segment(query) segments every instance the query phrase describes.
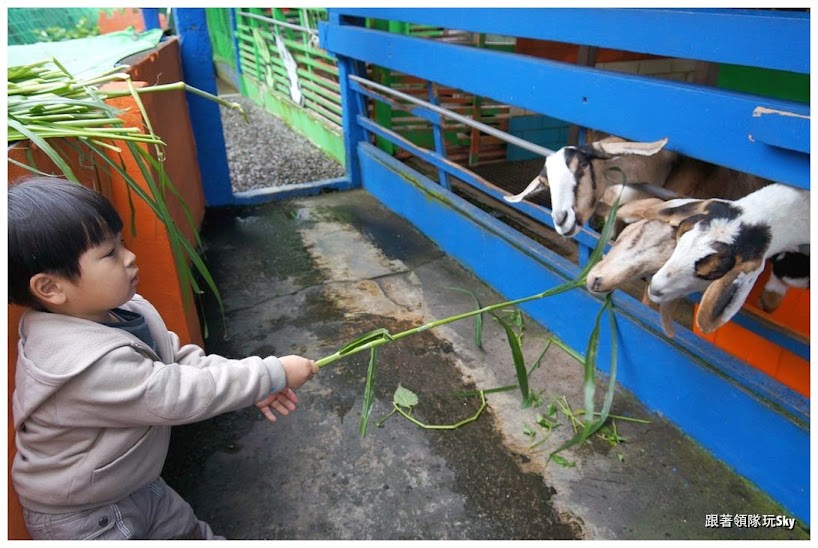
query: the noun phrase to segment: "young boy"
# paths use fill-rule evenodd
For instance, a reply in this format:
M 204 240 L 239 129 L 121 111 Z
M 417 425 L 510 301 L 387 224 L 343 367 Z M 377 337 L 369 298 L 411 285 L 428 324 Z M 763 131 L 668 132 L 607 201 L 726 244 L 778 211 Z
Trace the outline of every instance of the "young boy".
M 109 202 L 98 193 L 74 183 L 46 178 L 33 178 L 8 188 L 9 302 L 32 308 L 22 316 L 13 409 L 17 451 L 12 468 L 12 477 L 30 534 L 36 539 L 218 539 L 207 524 L 197 519 L 191 507 L 159 477 L 169 445 L 170 426 L 199 421 L 255 403 L 270 421 L 275 422 L 274 409 L 283 416 L 294 410 L 297 399 L 291 389 L 299 388 L 319 371 L 312 360 L 297 356 L 233 359 L 207 354 L 196 345 L 181 346 L 177 335 L 167 329 L 155 308 L 135 292 L 139 280 L 135 255 L 125 248 L 121 239 L 122 221 Z

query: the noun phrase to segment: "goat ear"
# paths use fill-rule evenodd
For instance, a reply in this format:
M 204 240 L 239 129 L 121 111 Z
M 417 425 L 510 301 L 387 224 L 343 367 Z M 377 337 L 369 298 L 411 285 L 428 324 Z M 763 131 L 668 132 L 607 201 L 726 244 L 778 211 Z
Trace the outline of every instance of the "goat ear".
M 602 158 L 608 158 L 621 155 L 633 155 L 650 156 L 659 152 L 667 143 L 669 138 L 665 138 L 654 142 L 633 142 L 621 140 L 604 140 L 589 144 L 590 148 L 593 152 L 595 156 Z
M 663 200 L 656 198 L 645 198 L 620 205 L 617 211 L 617 219 L 628 223 L 632 223 L 644 218 L 644 213 L 651 208 L 659 204 L 663 203 Z
M 642 214 L 643 218 L 652 219 L 659 219 L 673 226 L 678 226 L 686 219 L 695 215 L 700 215 L 705 213 L 709 200 L 689 199 L 683 198 L 670 200 L 657 204 L 644 210 Z
M 726 275 L 710 284 L 703 294 L 696 317 L 696 322 L 699 328 L 705 333 L 711 333 L 720 327 L 734 316 L 744 303 L 754 284 L 764 267 L 764 262 L 761 258 L 748 261 L 737 261 L 735 265 Z
M 667 337 L 673 338 L 675 334 L 675 328 L 673 322 L 673 316 L 680 301 L 678 298 L 673 300 L 667 301 L 659 304 L 660 319 L 662 328 Z

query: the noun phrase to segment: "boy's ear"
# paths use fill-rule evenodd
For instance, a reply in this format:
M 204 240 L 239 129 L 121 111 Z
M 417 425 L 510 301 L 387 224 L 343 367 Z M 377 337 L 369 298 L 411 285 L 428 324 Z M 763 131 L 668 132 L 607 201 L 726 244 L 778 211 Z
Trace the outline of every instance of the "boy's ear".
M 64 303 L 66 299 L 66 295 L 62 287 L 60 279 L 52 274 L 42 273 L 38 273 L 32 277 L 29 284 L 31 292 L 37 300 L 46 305 L 60 305 Z

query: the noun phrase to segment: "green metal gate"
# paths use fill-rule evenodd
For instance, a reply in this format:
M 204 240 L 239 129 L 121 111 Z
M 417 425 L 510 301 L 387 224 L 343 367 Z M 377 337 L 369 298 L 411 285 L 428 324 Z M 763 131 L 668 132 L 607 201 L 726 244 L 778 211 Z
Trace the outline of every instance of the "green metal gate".
M 338 82 L 338 69 L 333 59 L 317 45 L 317 22 L 326 18 L 326 10 L 310 8 L 235 8 L 235 40 L 238 56 L 241 89 L 243 93 L 284 120 L 331 157 L 343 164 L 344 153 L 341 123 L 341 101 Z M 293 97 L 292 88 L 297 88 L 299 101 Z M 288 70 L 288 58 L 295 63 Z
M 331 157 L 344 164 L 343 131 L 341 117 L 341 101 L 336 61 L 318 45 L 318 22 L 327 19 L 327 10 L 319 8 L 211 8 L 206 11 L 216 68 L 220 77 L 228 81 L 270 112 L 278 116 Z M 509 106 L 454 89 L 441 87 L 391 71 L 373 69 L 370 78 L 420 98 L 429 98 L 443 106 L 499 129 L 507 130 L 510 116 Z M 450 159 L 466 165 L 506 160 L 506 146 L 504 142 L 452 121 L 446 121 L 442 136 Z M 371 19 L 370 26 L 392 32 L 484 48 L 514 50 L 514 44 L 496 40 L 483 34 Z M 404 110 L 375 102 L 375 117 L 380 123 L 420 146 L 434 148 L 433 128 L 429 122 L 411 115 Z M 379 139 L 378 144 L 386 151 L 399 157 L 405 153 L 389 142 Z M 287 71 L 287 56 L 296 64 Z M 294 97 L 292 87 L 299 88 Z

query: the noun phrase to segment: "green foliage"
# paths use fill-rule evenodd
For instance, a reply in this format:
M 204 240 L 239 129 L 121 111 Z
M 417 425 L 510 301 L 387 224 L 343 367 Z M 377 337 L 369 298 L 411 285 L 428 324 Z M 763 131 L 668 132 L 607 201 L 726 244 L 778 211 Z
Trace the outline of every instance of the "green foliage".
M 377 348 L 370 348 L 370 357 L 366 379 L 366 383 L 363 401 L 363 405 L 361 418 L 359 426 L 359 433 L 363 439 L 367 433 L 369 419 L 374 402 L 374 385 L 377 362 Z
M 47 28 L 36 29 L 32 31 L 35 37 L 38 42 L 57 42 L 67 40 L 91 37 L 99 35 L 99 28 L 96 22 L 92 21 L 85 17 L 81 17 L 72 27 L 67 28 L 56 26 L 51 26 Z
M 418 396 L 413 392 L 403 387 L 399 384 L 393 396 L 393 403 L 398 406 L 405 408 L 411 408 L 417 405 L 419 401 Z
M 188 209 L 164 168 L 165 144 L 155 133 L 140 98 L 140 94 L 173 90 L 186 90 L 242 112 L 241 106 L 188 86 L 183 82 L 137 89 L 123 70 L 128 67 L 116 67 L 94 77 L 79 81 L 54 58 L 27 65 L 8 67 L 7 140 L 13 142 L 28 140 L 36 144 L 54 163 L 66 179 L 76 183 L 81 183 L 67 162 L 67 153 L 81 153 L 86 165 L 92 165 L 98 173 L 116 174 L 123 179 L 130 194 L 134 194 L 146 203 L 165 227 L 183 287 L 189 287 L 195 295 L 203 293 L 193 272 L 199 274 L 222 305 L 216 284 L 199 254 L 201 247 L 197 228 Z M 119 110 L 106 103 L 106 99 L 131 95 L 139 110 L 146 129 L 126 127 Z M 168 201 L 171 194 L 178 200 L 196 241 L 191 244 L 173 218 Z M 122 142 L 134 159 L 141 176 L 147 184 L 147 190 L 126 170 L 121 148 L 115 142 Z M 113 81 L 126 82 L 128 89 L 119 91 L 101 91 L 100 85 Z M 38 174 L 42 174 L 28 154 L 28 163 L 22 163 L 12 159 L 8 161 Z M 189 295 L 184 291 L 185 305 L 189 306 Z M 130 229 L 135 235 L 133 215 Z
M 517 377 L 518 385 L 522 395 L 523 407 L 530 407 L 535 399 L 530 390 L 528 380 L 528 373 L 522 351 L 522 339 L 524 332 L 524 328 L 522 316 L 519 310 L 515 309 L 511 314 L 505 317 L 495 314 L 491 314 L 505 330 L 513 361 Z
M 399 385 L 393 396 L 393 410 L 385 417 L 376 423 L 378 427 L 382 426 L 385 421 L 394 414 L 398 413 L 411 422 L 424 429 L 441 430 L 451 430 L 459 428 L 478 419 L 485 409 L 487 405 L 484 391 L 477 391 L 474 395 L 479 395 L 481 399 L 481 405 L 477 412 L 472 416 L 453 424 L 431 425 L 422 422 L 418 420 L 411 415 L 413 409 L 419 402 L 418 396 L 413 392 Z

